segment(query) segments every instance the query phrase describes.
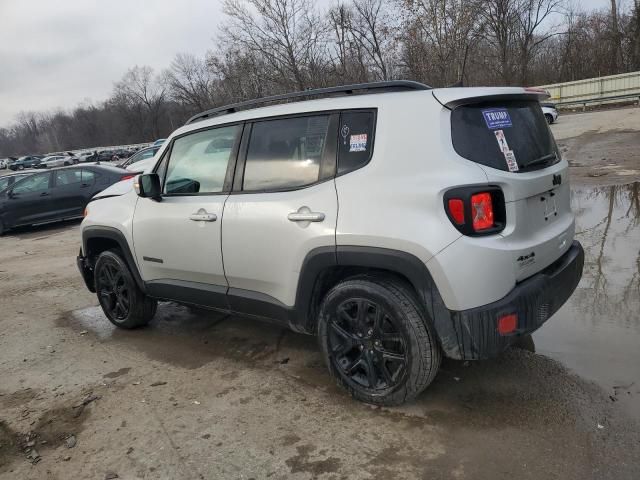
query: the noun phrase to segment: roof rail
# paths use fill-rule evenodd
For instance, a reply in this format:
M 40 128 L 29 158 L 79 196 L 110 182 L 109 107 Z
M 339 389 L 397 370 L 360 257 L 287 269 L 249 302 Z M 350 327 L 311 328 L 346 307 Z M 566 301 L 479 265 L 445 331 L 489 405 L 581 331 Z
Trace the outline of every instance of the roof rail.
M 296 101 L 302 101 L 314 98 L 365 93 L 380 93 L 397 91 L 424 90 L 432 88 L 419 82 L 404 80 L 399 81 L 386 81 L 356 84 L 308 90 L 265 97 L 263 98 L 245 101 L 204 111 L 204 112 L 197 114 L 187 120 L 187 124 L 215 116 L 234 113 L 240 110 L 246 110 L 254 108 L 267 103 L 287 101 L 291 100 Z

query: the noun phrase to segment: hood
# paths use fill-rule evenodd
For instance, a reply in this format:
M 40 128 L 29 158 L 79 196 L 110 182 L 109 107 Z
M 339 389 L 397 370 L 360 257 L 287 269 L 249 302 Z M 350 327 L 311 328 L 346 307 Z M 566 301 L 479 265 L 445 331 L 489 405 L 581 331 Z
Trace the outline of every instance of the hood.
M 123 195 L 133 190 L 133 186 L 135 178 L 136 177 L 120 181 L 114 184 L 102 191 L 95 195 L 91 200 L 96 200 L 102 198 L 117 196 Z
M 156 163 L 157 159 L 155 156 L 135 163 L 125 168 L 129 171 L 136 173 L 150 173 Z

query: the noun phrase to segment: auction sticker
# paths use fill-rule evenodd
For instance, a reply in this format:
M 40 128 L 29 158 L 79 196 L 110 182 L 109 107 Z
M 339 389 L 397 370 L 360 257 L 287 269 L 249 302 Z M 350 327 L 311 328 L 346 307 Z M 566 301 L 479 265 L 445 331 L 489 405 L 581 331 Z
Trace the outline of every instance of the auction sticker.
M 361 152 L 366 151 L 367 145 L 367 134 L 360 134 L 356 135 L 350 135 L 350 147 L 349 152 Z
M 503 130 L 496 130 L 494 133 L 495 135 L 499 145 L 500 151 L 504 153 L 510 150 Z
M 483 117 L 488 128 L 492 130 L 503 128 L 511 127 L 512 123 L 507 109 L 502 109 L 496 108 L 494 109 L 490 109 L 482 110 Z
M 511 150 L 507 150 L 509 151 L 504 152 L 505 159 L 509 170 L 510 172 L 514 172 L 519 170 L 519 169 L 514 152 Z

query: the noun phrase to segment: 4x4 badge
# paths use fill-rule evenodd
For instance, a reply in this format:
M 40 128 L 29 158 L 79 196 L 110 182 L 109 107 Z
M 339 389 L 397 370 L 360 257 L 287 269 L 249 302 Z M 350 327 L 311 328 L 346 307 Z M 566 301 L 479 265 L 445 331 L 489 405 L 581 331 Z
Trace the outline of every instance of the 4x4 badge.
M 561 174 L 554 174 L 553 177 L 552 183 L 555 187 L 555 185 L 559 185 L 562 183 L 562 179 Z

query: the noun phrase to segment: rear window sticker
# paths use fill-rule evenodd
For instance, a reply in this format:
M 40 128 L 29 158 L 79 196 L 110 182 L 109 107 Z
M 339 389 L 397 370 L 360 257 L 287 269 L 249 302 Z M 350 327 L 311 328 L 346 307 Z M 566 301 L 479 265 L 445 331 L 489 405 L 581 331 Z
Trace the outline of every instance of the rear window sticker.
M 367 145 L 367 134 L 360 134 L 356 135 L 350 135 L 350 147 L 349 152 L 361 152 L 366 151 Z
M 502 153 L 504 153 L 510 150 L 503 130 L 497 130 L 494 132 L 499 145 L 499 147 Z
M 507 109 L 493 108 L 495 109 L 489 109 L 481 110 L 486 123 L 487 127 L 492 130 L 503 128 L 511 127 L 512 125 L 509 113 L 508 113 Z
M 509 171 L 512 172 L 518 171 L 519 169 L 514 152 L 511 150 L 507 150 L 509 151 L 504 152 L 504 154 Z

